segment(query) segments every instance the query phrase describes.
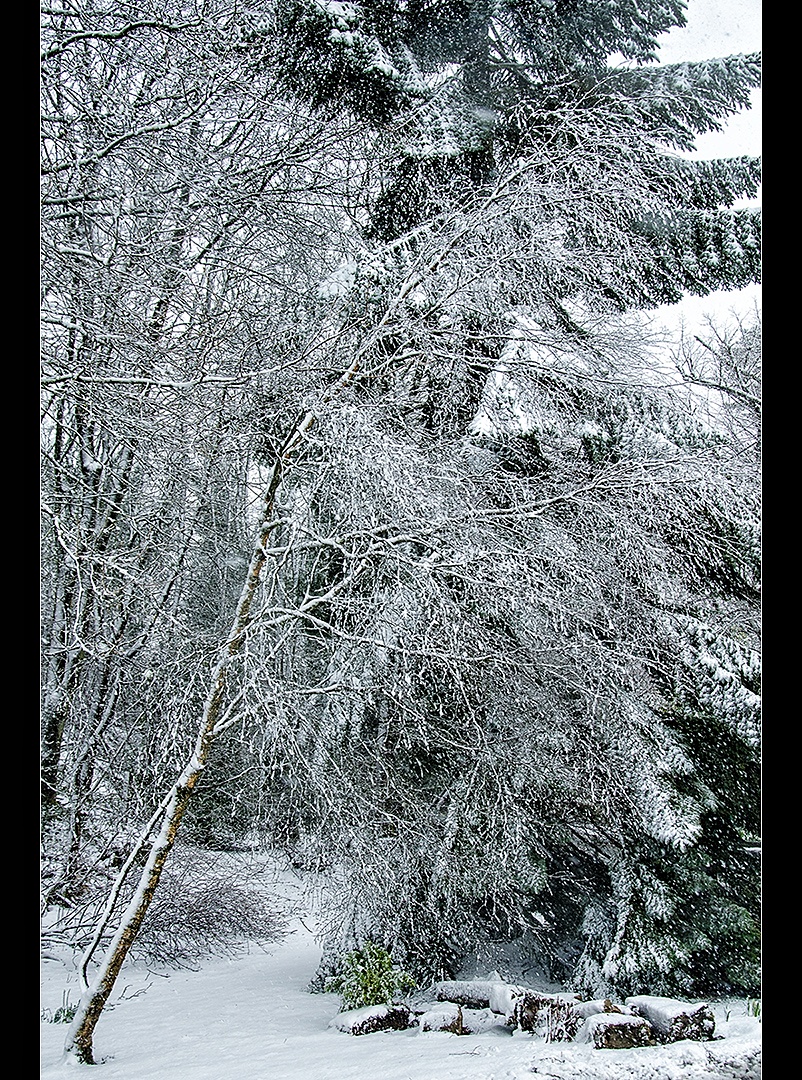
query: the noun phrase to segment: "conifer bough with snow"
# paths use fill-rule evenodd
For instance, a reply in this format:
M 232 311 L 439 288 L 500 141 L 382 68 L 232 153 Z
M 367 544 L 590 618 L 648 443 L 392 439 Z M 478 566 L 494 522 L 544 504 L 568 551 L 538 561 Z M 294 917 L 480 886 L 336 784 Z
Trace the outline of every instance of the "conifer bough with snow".
M 44 927 L 81 948 L 85 992 L 66 1041 L 69 1056 L 92 1062 L 94 1030 L 125 958 L 135 946 L 178 836 L 207 849 L 259 840 L 326 876 L 329 901 L 321 985 L 365 942 L 378 943 L 419 980 L 455 977 L 470 958 L 502 957 L 591 996 L 757 993 L 759 684 L 759 327 L 722 331 L 665 377 L 645 343 L 640 312 L 665 302 L 759 279 L 759 213 L 733 205 L 757 195 L 757 160 L 694 162 L 680 153 L 745 106 L 760 77 L 756 55 L 659 66 L 659 35 L 684 21 L 682 2 L 291 0 L 249 5 L 142 2 L 132 5 L 75 4 L 43 14 L 43 683 Z

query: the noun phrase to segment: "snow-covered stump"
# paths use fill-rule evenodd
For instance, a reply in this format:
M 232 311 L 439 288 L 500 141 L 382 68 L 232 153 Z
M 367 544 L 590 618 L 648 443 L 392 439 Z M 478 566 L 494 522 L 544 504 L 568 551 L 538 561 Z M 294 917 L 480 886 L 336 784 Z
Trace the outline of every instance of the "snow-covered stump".
M 643 995 L 625 998 L 625 1003 L 638 1015 L 647 1019 L 654 1029 L 661 1042 L 667 1043 L 685 1040 L 707 1041 L 712 1039 L 715 1031 L 715 1018 L 708 1004 L 704 1002 L 693 1004 L 664 997 Z
M 411 1027 L 409 1007 L 403 1004 L 379 1004 L 341 1012 L 330 1021 L 328 1027 L 356 1036 L 390 1030 L 404 1030 Z
M 574 1041 L 578 1043 L 589 1043 L 596 1049 L 611 1049 L 616 1050 L 654 1046 L 657 1042 L 654 1030 L 648 1020 L 642 1017 L 616 1012 L 596 1012 L 586 1018 L 577 1032 Z

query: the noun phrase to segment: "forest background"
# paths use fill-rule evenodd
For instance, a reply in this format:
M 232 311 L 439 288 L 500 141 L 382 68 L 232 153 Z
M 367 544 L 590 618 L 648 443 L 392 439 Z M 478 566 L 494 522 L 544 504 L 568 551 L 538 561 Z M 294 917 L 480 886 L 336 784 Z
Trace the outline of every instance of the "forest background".
M 683 299 L 750 287 L 759 281 L 759 161 L 749 156 L 693 162 L 696 138 L 747 106 L 760 81 L 756 53 L 655 67 L 659 36 L 683 18 L 684 4 L 294 2 L 240 6 L 224 3 L 57 6 L 43 15 L 43 914 L 46 936 L 78 949 L 85 992 L 68 1037 L 68 1052 L 91 1062 L 93 1030 L 130 948 L 182 954 L 207 943 L 265 925 L 257 907 L 205 876 L 202 852 L 264 845 L 327 880 L 320 987 L 355 945 L 379 941 L 421 981 L 456 973 L 470 956 L 501 957 L 585 993 L 759 994 L 759 841 L 760 323 L 752 313 L 666 347 L 643 316 Z M 165 898 L 192 918 L 165 939 L 156 914 Z

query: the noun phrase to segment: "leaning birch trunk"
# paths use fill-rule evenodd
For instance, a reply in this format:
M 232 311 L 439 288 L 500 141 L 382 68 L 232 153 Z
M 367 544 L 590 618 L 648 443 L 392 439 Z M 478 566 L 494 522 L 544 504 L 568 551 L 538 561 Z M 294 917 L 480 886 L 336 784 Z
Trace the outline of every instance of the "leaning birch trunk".
M 94 1064 L 93 1041 L 94 1030 L 114 986 L 119 972 L 143 921 L 158 886 L 163 868 L 173 846 L 183 817 L 199 778 L 206 765 L 216 736 L 225 701 L 228 668 L 240 649 L 246 635 L 250 611 L 266 558 L 267 540 L 276 523 L 271 520 L 282 472 L 288 456 L 314 421 L 313 414 L 307 413 L 294 428 L 275 464 L 265 496 L 265 512 L 230 632 L 213 671 L 211 686 L 205 701 L 201 722 L 192 755 L 156 813 L 140 836 L 135 848 L 120 871 L 92 941 L 81 960 L 81 972 L 85 988 L 65 1042 L 65 1057 L 82 1064 Z M 91 983 L 86 978 L 87 967 L 109 921 L 112 908 L 136 855 L 147 847 L 149 842 L 151 847 L 137 887 Z M 353 377 L 357 368 L 353 365 L 336 386 L 343 385 Z
M 81 959 L 80 974 L 85 988 L 65 1041 L 64 1058 L 81 1064 L 94 1065 L 93 1037 L 95 1029 L 127 955 L 149 908 L 194 789 L 207 762 L 217 734 L 225 700 L 228 668 L 238 653 L 246 637 L 251 606 L 257 591 L 266 556 L 267 543 L 276 523 L 272 519 L 276 496 L 285 466 L 315 420 L 315 413 L 309 410 L 295 424 L 277 456 L 264 498 L 264 514 L 231 629 L 214 669 L 193 753 L 173 786 L 145 828 L 117 877 L 90 944 Z M 91 983 L 86 974 L 89 963 L 98 946 L 129 871 L 137 855 L 149 844 L 150 851 L 135 891 Z M 319 404 L 323 405 L 354 380 L 360 368 L 364 347 L 340 377 L 321 398 Z M 389 310 L 378 327 L 384 327 L 389 316 Z M 409 283 L 403 291 L 402 296 L 412 287 Z
M 118 875 L 92 940 L 81 961 L 80 970 L 85 989 L 65 1040 L 64 1058 L 80 1064 L 94 1064 L 93 1039 L 94 1031 L 124 962 L 148 910 L 193 791 L 207 762 L 217 734 L 225 700 L 228 668 L 243 644 L 249 623 L 249 613 L 266 559 L 267 541 L 276 524 L 272 519 L 275 501 L 284 468 L 316 419 L 315 411 L 309 410 L 295 423 L 277 456 L 264 498 L 264 515 L 230 632 L 214 670 L 193 753 L 177 780 L 147 825 Z M 466 230 L 463 226 L 421 269 L 410 274 L 386 309 L 383 316 L 341 375 L 319 398 L 318 408 L 328 403 L 357 377 L 366 353 L 386 332 L 394 314 L 417 286 L 440 265 Z M 113 907 L 136 856 L 149 844 L 150 851 L 135 891 L 91 983 L 85 973 L 110 919 Z M 489 206 L 498 196 L 504 185 L 485 201 Z
M 271 527 L 270 514 L 280 471 L 277 463 L 270 485 L 265 518 L 240 597 L 232 628 L 214 670 L 211 687 L 206 699 L 200 727 L 192 755 L 164 801 L 156 820 L 151 822 L 137 845 L 137 852 L 145 847 L 155 828 L 159 826 L 136 890 L 128 905 L 97 973 L 83 994 L 65 1043 L 65 1055 L 84 1064 L 94 1064 L 93 1047 L 94 1030 L 111 992 L 123 963 L 149 908 L 190 798 L 209 757 L 224 702 L 228 667 L 241 646 L 247 626 L 249 612 L 265 559 L 264 550 Z M 93 943 L 82 962 L 84 972 L 108 919 L 108 910 L 111 905 L 107 905 L 107 911 L 95 933 Z M 129 858 L 115 885 L 113 895 L 119 893 L 123 878 L 131 863 Z

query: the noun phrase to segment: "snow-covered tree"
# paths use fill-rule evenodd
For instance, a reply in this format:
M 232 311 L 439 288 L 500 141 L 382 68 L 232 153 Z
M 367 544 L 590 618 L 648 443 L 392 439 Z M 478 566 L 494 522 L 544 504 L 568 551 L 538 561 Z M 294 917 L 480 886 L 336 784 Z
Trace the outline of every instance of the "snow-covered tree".
M 71 1054 L 91 1061 L 93 1028 L 144 917 L 182 821 L 204 842 L 250 826 L 332 876 L 331 947 L 382 944 L 419 976 L 454 970 L 470 950 L 511 939 L 560 978 L 657 988 L 668 955 L 689 984 L 743 985 L 752 957 L 753 904 L 725 870 L 755 831 L 748 800 L 732 797 L 728 760 L 752 760 L 756 717 L 757 489 L 724 421 L 657 368 L 641 322 L 621 312 L 753 279 L 757 266 L 756 215 L 727 209 L 756 186 L 755 162 L 692 164 L 676 154 L 745 103 L 758 75 L 754 57 L 665 69 L 652 65 L 660 32 L 682 21 L 682 4 L 284 2 L 230 6 L 74 7 L 45 18 L 45 656 L 45 797 L 71 819 L 58 879 L 73 890 L 85 823 L 95 813 L 98 849 L 114 845 L 126 816 L 142 826 L 119 853 L 122 864 L 80 968 L 88 986 L 68 1041 Z M 739 955 L 724 973 L 711 973 L 711 918 L 742 919 Z M 721 770 L 705 754 L 706 725 L 728 747 Z M 688 881 L 700 881 L 699 904 L 687 904 Z M 94 955 L 111 943 L 94 977 Z M 137 887 L 126 876 L 144 862 Z
M 378 152 L 361 214 L 366 248 L 341 284 L 343 309 L 381 330 L 374 351 L 364 357 L 348 414 L 317 453 L 347 458 L 335 472 L 337 497 L 329 507 L 316 486 L 305 528 L 331 537 L 358 506 L 361 529 L 400 520 L 422 557 L 396 569 L 368 623 L 359 623 L 362 639 L 389 639 L 396 656 L 358 660 L 359 647 L 338 626 L 337 605 L 316 623 L 329 670 L 364 672 L 330 693 L 304 747 L 332 779 L 316 774 L 308 792 L 294 770 L 293 793 L 321 808 L 328 851 L 340 850 L 354 877 L 352 897 L 371 897 L 345 934 L 375 933 L 422 956 L 434 967 L 450 964 L 489 912 L 540 937 L 542 948 L 569 955 L 583 888 L 598 887 L 598 867 L 615 864 L 609 895 L 622 897 L 604 950 L 628 955 L 616 970 L 652 983 L 661 965 L 646 961 L 658 923 L 624 917 L 650 843 L 690 853 L 714 797 L 676 782 L 698 768 L 694 750 L 661 719 L 682 678 L 670 660 L 695 620 L 707 620 L 720 595 L 754 606 L 756 593 L 755 492 L 732 467 L 724 435 L 658 388 L 641 367 L 625 369 L 632 338 L 619 330 L 611 343 L 609 313 L 747 283 L 759 276 L 759 213 L 730 207 L 757 190 L 758 161 L 691 162 L 678 154 L 747 102 L 758 79 L 758 57 L 658 67 L 659 34 L 682 21 L 683 4 L 618 5 L 490 3 L 344 4 L 294 0 L 278 4 L 276 21 L 253 26 L 247 47 L 276 56 L 288 87 L 327 116 L 344 107 L 375 128 Z M 533 752 L 522 777 L 485 746 L 540 711 L 564 745 L 583 746 L 605 777 L 594 782 L 572 764 L 567 780 L 554 750 Z M 658 886 L 640 887 L 650 918 L 667 917 L 686 885 Z M 420 538 L 450 483 L 459 506 L 470 505 L 472 533 L 454 505 L 433 540 Z M 543 773 L 551 777 L 545 819 L 515 795 Z M 676 957 L 695 934 L 686 915 L 675 921 Z M 469 784 L 440 739 L 449 747 L 468 743 Z M 606 809 L 586 808 L 593 825 L 573 820 L 594 788 Z M 537 591 L 525 570 L 532 550 L 544 562 Z M 455 858 L 442 853 L 442 837 L 470 836 Z M 400 289 L 407 302 L 388 319 L 382 298 Z M 497 559 L 506 548 L 491 521 L 517 537 L 507 561 Z M 437 571 L 440 558 L 459 567 L 459 588 Z M 328 567 L 327 586 L 343 578 L 343 552 Z M 385 733 L 404 730 L 393 765 Z M 343 590 L 338 601 L 356 613 L 361 598 Z M 388 790 L 392 811 L 363 794 Z M 549 921 L 531 898 L 550 908 L 552 939 L 541 930 Z M 509 597 L 527 612 L 520 630 Z M 687 968 L 701 973 L 700 944 Z M 452 519 L 460 523 L 460 537 L 443 534 Z M 528 748 L 539 725 L 525 723 Z M 738 978 L 750 980 L 751 953 Z M 492 619 L 499 594 L 508 601 Z M 486 814 L 483 799 L 503 813 Z
M 677 301 L 685 294 L 740 287 L 757 279 L 760 271 L 759 212 L 732 208 L 735 200 L 756 195 L 760 162 L 747 158 L 698 162 L 682 157 L 700 133 L 719 129 L 730 114 L 750 106 L 750 91 L 760 83 L 758 54 L 659 66 L 659 35 L 685 22 L 682 0 L 617 4 L 575 0 L 415 0 L 399 4 L 378 0 L 342 4 L 333 0 L 277 0 L 275 20 L 252 28 L 254 48 L 263 36 L 268 56 L 276 56 L 280 75 L 292 90 L 328 115 L 345 107 L 375 125 L 379 160 L 375 197 L 368 208 L 370 232 L 386 240 L 400 238 L 455 205 L 470 206 L 482 190 L 504 178 L 523 187 L 533 172 L 540 182 L 537 201 L 552 221 L 564 251 L 563 273 L 550 272 L 546 296 L 558 310 L 565 299 L 629 308 Z M 554 156 L 539 160 L 538 151 L 547 146 L 560 154 L 557 187 L 549 184 Z M 521 250 L 529 238 L 530 221 L 525 215 L 515 223 Z M 602 187 L 606 194 L 605 214 L 592 195 Z M 593 276 L 576 273 L 589 257 L 593 259 Z
M 156 834 L 165 799 L 195 740 L 217 654 L 229 635 L 250 559 L 254 525 L 251 419 L 259 395 L 283 373 L 288 426 L 307 387 L 294 347 L 302 334 L 314 335 L 320 270 L 343 256 L 338 226 L 357 167 L 346 121 L 337 128 L 273 94 L 270 76 L 254 73 L 237 49 L 237 7 L 227 4 L 87 4 L 49 8 L 42 21 L 43 595 L 42 763 L 45 905 L 86 906 L 84 924 L 100 911 L 119 867 L 129 873 L 144 844 Z M 120 879 L 94 951 L 128 902 Z M 93 1025 L 104 1003 L 96 996 L 89 1012 Z M 91 1030 L 78 1053 L 91 1061 Z M 122 952 L 136 932 L 127 927 Z
M 308 610 L 303 656 L 295 654 L 293 693 L 270 694 L 275 767 L 265 802 L 273 829 L 313 865 L 331 868 L 341 884 L 332 909 L 332 935 L 344 947 L 379 937 L 422 976 L 454 972 L 466 953 L 489 939 L 513 939 L 564 979 L 581 952 L 589 901 L 621 902 L 622 922 L 611 921 L 604 955 L 617 943 L 641 988 L 661 985 L 643 950 L 656 945 L 660 923 L 684 901 L 689 869 L 714 842 L 740 860 L 747 835 L 720 834 L 720 806 L 732 799 L 748 812 L 755 791 L 734 792 L 727 766 L 711 777 L 700 747 L 723 723 L 732 727 L 727 741 L 715 736 L 725 758 L 751 753 L 757 721 L 753 655 L 718 663 L 733 672 L 726 702 L 700 659 L 702 632 L 719 638 L 736 613 L 754 642 L 757 588 L 756 506 L 725 438 L 664 387 L 648 384 L 648 372 L 619 367 L 548 332 L 549 348 L 520 340 L 518 364 L 491 382 L 474 433 L 431 432 L 422 414 L 405 413 L 403 428 L 393 420 L 403 389 L 357 391 L 310 432 L 312 463 L 297 466 L 293 526 L 305 544 L 287 535 L 274 557 L 295 559 Z M 636 881 L 657 848 L 670 853 L 678 874 L 640 922 L 623 917 L 627 883 Z M 717 703 L 686 727 L 673 722 L 681 696 L 695 693 Z M 708 986 L 705 964 L 718 952 L 709 940 L 686 965 L 688 982 Z M 679 946 L 699 937 L 707 917 L 701 910 L 693 929 L 687 911 L 669 923 Z M 722 869 L 705 879 L 712 904 L 723 902 L 733 883 Z M 319 604 L 313 607 L 305 551 L 314 553 Z M 751 955 L 732 986 L 749 986 Z M 264 683 L 249 705 L 255 716 L 264 708 Z M 651 906 L 657 878 L 639 885 Z M 324 457 L 330 463 L 325 487 L 318 466 Z M 754 930 L 754 905 L 743 916 Z M 320 680 L 310 696 L 310 672 Z M 292 726 L 293 746 L 282 736 Z

